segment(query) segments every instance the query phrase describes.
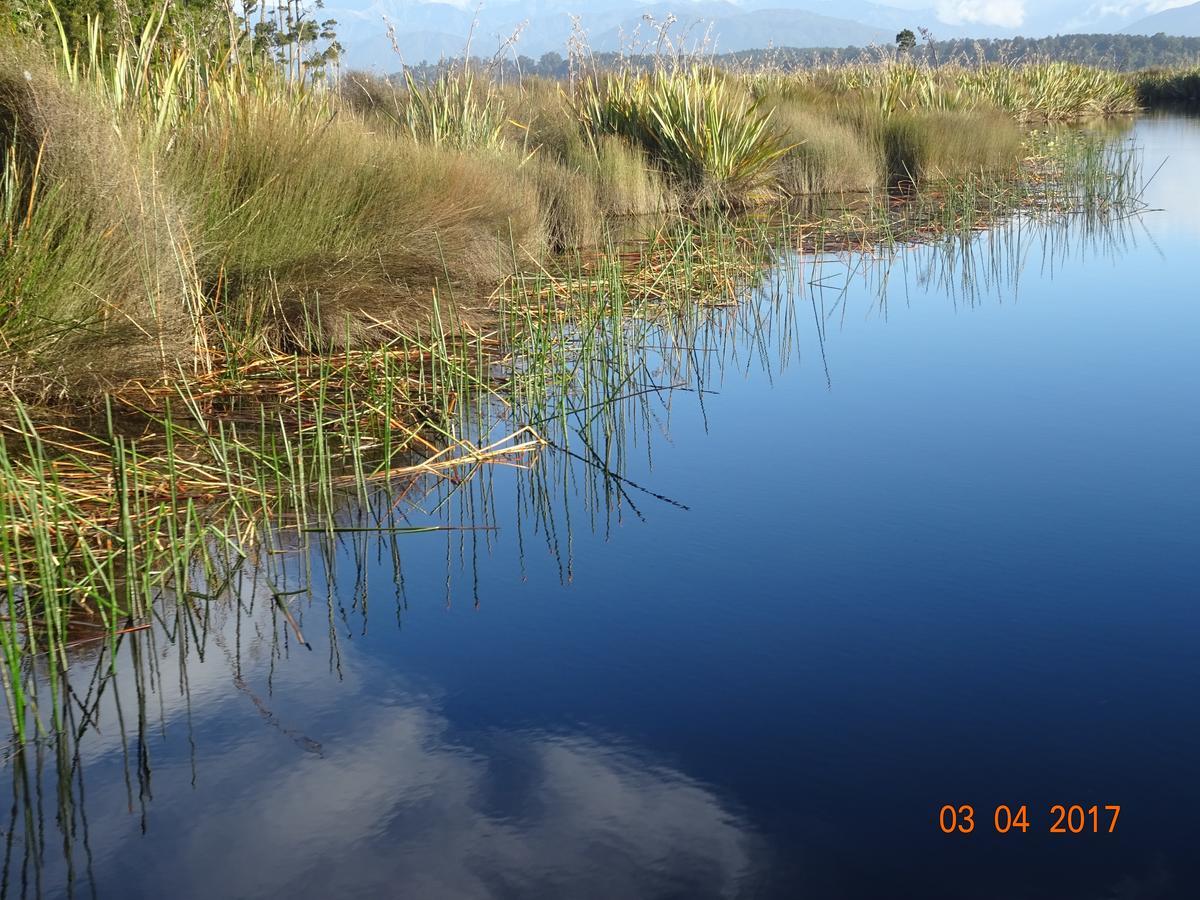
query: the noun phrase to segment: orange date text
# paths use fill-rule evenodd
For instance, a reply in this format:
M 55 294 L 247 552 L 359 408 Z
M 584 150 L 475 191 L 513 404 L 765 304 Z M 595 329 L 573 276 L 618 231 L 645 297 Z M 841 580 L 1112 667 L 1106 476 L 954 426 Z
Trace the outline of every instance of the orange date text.
M 1039 823 L 1032 820 L 1028 805 L 999 805 L 993 808 L 977 808 L 971 804 L 945 804 L 939 809 L 937 823 L 943 833 L 949 835 L 969 835 L 981 827 L 1003 834 L 1039 831 L 1052 834 L 1115 833 L 1121 809 L 1120 805 L 1105 805 L 1057 804 L 1050 806 L 1045 817 Z

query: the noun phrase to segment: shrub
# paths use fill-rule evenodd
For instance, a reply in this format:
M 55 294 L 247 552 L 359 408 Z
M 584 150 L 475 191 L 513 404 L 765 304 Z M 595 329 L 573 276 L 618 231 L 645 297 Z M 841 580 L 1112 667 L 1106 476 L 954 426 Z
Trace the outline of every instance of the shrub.
M 1134 85 L 1139 104 L 1148 107 L 1175 105 L 1192 105 L 1200 103 L 1200 68 L 1191 68 L 1159 70 L 1140 73 L 1134 78 Z

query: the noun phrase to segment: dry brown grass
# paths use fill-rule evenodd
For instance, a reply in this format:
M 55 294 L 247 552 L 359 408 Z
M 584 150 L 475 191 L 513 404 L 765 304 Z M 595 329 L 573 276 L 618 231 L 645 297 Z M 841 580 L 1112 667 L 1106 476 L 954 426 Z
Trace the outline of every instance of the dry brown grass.
M 537 190 L 509 159 L 494 153 L 460 153 L 373 131 L 361 117 L 345 111 L 335 117 L 251 100 L 233 114 L 183 136 L 171 163 L 175 183 L 197 185 L 191 199 L 206 234 L 203 267 L 210 282 L 222 284 L 221 300 L 237 294 L 257 297 L 261 320 L 269 326 L 272 313 L 282 317 L 275 330 L 294 336 L 319 323 L 310 336 L 319 345 L 342 342 L 347 334 L 359 335 L 376 320 L 409 320 L 423 309 L 428 316 L 433 291 L 465 299 L 487 293 L 497 281 L 545 253 L 546 239 Z
M 0 352 L 5 380 L 25 391 L 65 391 L 105 385 L 131 376 L 147 380 L 169 373 L 190 360 L 196 336 L 192 316 L 194 280 L 183 217 L 144 154 L 114 128 L 114 119 L 101 100 L 63 82 L 59 74 L 36 55 L 8 46 L 0 49 L 0 152 L 6 155 L 0 211 L 0 285 Z
M 793 196 L 812 194 L 863 191 L 878 187 L 883 181 L 883 160 L 877 144 L 869 137 L 817 107 L 807 107 L 796 102 L 781 99 L 774 106 L 774 121 L 784 134 L 784 140 L 791 148 L 779 164 L 777 176 L 783 189 Z

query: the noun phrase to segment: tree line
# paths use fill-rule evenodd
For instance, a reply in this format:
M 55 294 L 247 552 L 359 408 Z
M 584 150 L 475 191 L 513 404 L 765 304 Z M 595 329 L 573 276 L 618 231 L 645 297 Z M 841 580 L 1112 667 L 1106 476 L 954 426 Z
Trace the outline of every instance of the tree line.
M 898 34 L 895 45 L 867 47 L 819 48 L 773 48 L 707 55 L 703 58 L 720 67 L 736 69 L 774 68 L 782 71 L 887 59 L 906 58 L 934 65 L 1060 61 L 1092 65 L 1122 71 L 1200 65 L 1200 37 L 1184 37 L 1159 34 L 1152 36 L 1117 34 L 1073 34 L 1034 38 L 932 40 L 927 30 L 919 29 L 925 40 L 917 41 L 912 31 L 906 29 Z M 473 59 L 474 63 L 494 69 L 501 78 L 538 77 L 562 80 L 570 75 L 571 61 L 558 52 L 548 52 L 535 59 L 515 52 L 502 59 Z M 598 52 L 589 56 L 588 64 L 600 69 L 649 68 L 662 61 L 653 55 Z M 462 65 L 461 58 L 425 62 L 407 67 L 410 75 L 417 81 L 431 80 L 451 68 Z

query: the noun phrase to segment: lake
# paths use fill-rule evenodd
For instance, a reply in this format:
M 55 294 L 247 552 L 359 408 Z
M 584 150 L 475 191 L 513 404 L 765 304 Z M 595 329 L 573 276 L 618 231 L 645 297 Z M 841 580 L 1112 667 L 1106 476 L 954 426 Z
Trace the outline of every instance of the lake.
M 1136 217 L 1045 226 L 1020 217 L 961 242 L 786 261 L 738 306 L 714 309 L 641 351 L 640 378 L 614 403 L 574 409 L 562 440 L 524 467 L 498 467 L 404 500 L 405 524 L 451 528 L 403 535 L 354 530 L 368 511 L 351 510 L 323 553 L 279 555 L 270 579 L 252 559 L 218 601 L 162 613 L 153 629 L 124 637 L 114 675 L 103 651 L 82 652 L 73 664 L 68 738 L 6 751 L 3 896 L 558 898 L 1160 898 L 1194 896 L 1200 873 L 1194 838 L 1200 795 L 1200 475 L 1200 118 L 1141 117 L 1126 137 L 1142 147 L 1148 209 Z

